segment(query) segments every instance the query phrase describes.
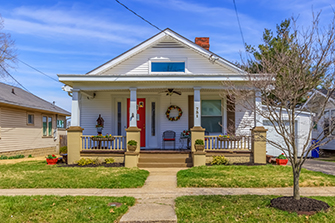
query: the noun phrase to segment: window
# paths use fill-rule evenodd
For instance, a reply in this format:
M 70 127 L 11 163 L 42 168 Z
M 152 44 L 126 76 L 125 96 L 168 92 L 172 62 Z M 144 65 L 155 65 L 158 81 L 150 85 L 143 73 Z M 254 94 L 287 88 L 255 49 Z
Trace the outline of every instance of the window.
M 222 125 L 221 127 L 222 121 L 221 101 L 222 100 L 202 100 L 201 103 L 201 126 L 206 129 L 206 131 L 214 133 L 221 133 L 222 131 Z
M 34 124 L 34 115 L 32 114 L 28 114 L 27 120 L 27 124 L 32 125 Z
M 47 116 L 43 116 L 42 118 L 43 124 L 43 136 L 47 136 Z
M 185 72 L 185 62 L 151 62 L 151 72 Z
M 48 135 L 51 136 L 52 134 L 52 118 L 50 117 L 48 117 Z
M 42 124 L 43 130 L 43 136 L 52 136 L 52 117 L 44 116 L 42 116 L 42 120 L 43 126 Z
M 155 136 L 155 102 L 152 102 L 151 107 L 151 135 L 154 136 Z
M 65 124 L 64 120 L 57 120 L 57 128 L 65 128 Z
M 122 125 L 121 120 L 121 116 L 122 118 L 121 113 L 122 115 L 121 110 L 121 102 L 117 102 L 117 115 L 118 113 L 117 118 L 117 133 L 120 137 L 122 134 L 122 132 L 121 123 Z

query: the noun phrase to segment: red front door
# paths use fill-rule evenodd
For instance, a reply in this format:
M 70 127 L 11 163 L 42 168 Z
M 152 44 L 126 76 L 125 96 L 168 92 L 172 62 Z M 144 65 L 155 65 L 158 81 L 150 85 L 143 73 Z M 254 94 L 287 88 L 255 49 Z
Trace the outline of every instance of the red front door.
M 145 142 L 145 105 L 145 98 L 138 98 L 137 101 L 137 126 L 140 130 L 141 128 L 140 137 L 140 147 L 145 147 L 146 143 Z M 129 114 L 130 100 L 128 97 L 127 102 L 127 127 L 129 127 Z

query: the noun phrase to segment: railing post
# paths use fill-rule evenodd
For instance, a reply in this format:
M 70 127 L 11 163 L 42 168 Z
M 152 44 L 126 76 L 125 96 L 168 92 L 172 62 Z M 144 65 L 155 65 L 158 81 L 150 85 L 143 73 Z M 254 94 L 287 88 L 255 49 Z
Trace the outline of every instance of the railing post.
M 80 152 L 82 148 L 82 132 L 84 129 L 79 126 L 72 126 L 67 129 L 67 137 L 68 155 L 68 164 L 74 164 L 75 162 L 76 161 L 80 159 Z
M 252 129 L 251 128 L 252 138 L 252 146 L 253 162 L 256 163 L 266 164 L 266 145 L 267 129 L 266 129 L 262 126 L 257 126 Z
M 133 140 L 135 140 L 137 143 L 137 147 L 135 151 L 133 152 L 128 151 L 128 149 L 126 150 L 125 155 L 125 167 L 131 168 L 132 167 L 137 167 L 138 162 L 138 158 L 140 150 L 140 131 L 142 130 L 136 127 L 131 127 L 130 125 L 130 127 L 126 129 L 126 145 L 124 146 L 127 146 L 128 141 Z

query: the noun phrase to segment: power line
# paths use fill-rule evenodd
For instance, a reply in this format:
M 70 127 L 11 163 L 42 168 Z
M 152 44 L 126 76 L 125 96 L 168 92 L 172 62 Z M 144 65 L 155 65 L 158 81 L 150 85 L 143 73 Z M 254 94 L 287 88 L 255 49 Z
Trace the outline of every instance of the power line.
M 26 88 L 17 80 L 2 66 L 0 64 L 0 67 L 4 70 L 6 74 L 12 78 L 15 82 L 28 92 L 32 93 Z
M 32 66 L 17 58 L 17 60 L 29 67 L 45 76 L 57 82 L 58 83 L 60 82 L 56 79 L 48 75 L 41 71 L 36 68 L 35 68 Z
M 237 9 L 235 0 L 233 0 L 235 10 L 238 23 L 240 31 L 240 32 L 242 39 L 242 40 L 244 47 L 246 47 L 244 38 L 242 30 L 240 23 L 239 17 Z
M 56 79 L 48 75 L 34 67 L 23 61 L 17 58 L 16 58 L 18 61 L 22 63 L 36 71 L 49 78 L 57 82 L 58 83 L 60 82 Z M 7 52 L 3 50 L 0 48 L 1 51 L 6 54 L 10 56 L 13 56 L 11 55 Z
M 142 17 L 142 16 L 139 15 L 135 12 L 119 1 L 118 0 L 114 0 L 121 5 L 134 14 L 149 24 L 160 31 L 164 31 L 158 27 Z

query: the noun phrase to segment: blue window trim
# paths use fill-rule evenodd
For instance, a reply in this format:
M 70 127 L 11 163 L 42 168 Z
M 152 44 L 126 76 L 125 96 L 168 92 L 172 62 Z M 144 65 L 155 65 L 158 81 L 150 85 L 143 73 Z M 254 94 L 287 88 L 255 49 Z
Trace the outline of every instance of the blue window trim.
M 151 62 L 151 72 L 185 72 L 185 62 Z

